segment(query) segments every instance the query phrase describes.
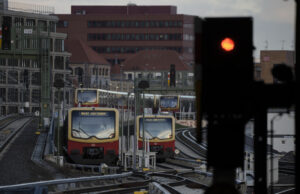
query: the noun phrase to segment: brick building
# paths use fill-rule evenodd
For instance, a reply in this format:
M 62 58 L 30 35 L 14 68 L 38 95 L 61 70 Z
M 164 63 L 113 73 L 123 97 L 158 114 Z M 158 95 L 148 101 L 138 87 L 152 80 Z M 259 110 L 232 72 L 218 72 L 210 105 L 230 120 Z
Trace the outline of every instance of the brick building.
M 271 71 L 274 66 L 274 65 L 284 63 L 294 69 L 295 65 L 295 53 L 294 51 L 282 50 L 264 50 L 260 52 L 260 63 L 255 64 L 255 79 L 258 80 L 262 80 L 266 83 L 270 84 L 276 82 L 273 77 Z
M 108 89 L 110 84 L 110 65 L 104 58 L 99 55 L 81 40 L 73 39 L 66 41 L 67 45 L 66 49 L 73 54 L 70 58 L 69 65 L 72 70 L 71 76 L 70 77 L 72 81 L 74 87 L 79 87 L 80 84 L 82 84 L 82 87 L 89 88 L 103 88 Z
M 68 39 L 80 39 L 112 64 L 120 64 L 135 53 L 142 50 L 171 50 L 175 51 L 181 56 L 183 63 L 192 64 L 194 59 L 194 17 L 187 15 L 177 14 L 177 6 L 139 6 L 132 4 L 125 6 L 72 6 L 71 10 L 71 14 L 58 14 L 59 20 L 57 27 L 57 31 L 68 34 Z

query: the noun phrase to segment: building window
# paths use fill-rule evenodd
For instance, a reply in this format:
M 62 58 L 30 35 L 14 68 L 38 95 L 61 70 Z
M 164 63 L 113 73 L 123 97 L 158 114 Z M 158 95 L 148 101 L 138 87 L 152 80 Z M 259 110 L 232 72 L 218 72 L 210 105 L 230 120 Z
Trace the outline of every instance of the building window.
M 31 84 L 34 85 L 41 85 L 41 81 L 40 72 L 33 72 L 31 76 Z
M 87 22 L 87 26 L 90 28 L 131 28 L 160 28 L 177 27 L 179 28 L 183 26 L 182 21 L 138 21 L 109 21 L 105 20 L 103 21 L 89 21 Z M 62 22 L 58 24 L 59 27 L 63 27 L 63 22 Z
M 32 101 L 30 102 L 35 103 L 40 103 L 40 90 L 38 89 L 33 89 L 32 92 L 31 97 Z
M 45 21 L 40 20 L 39 22 L 38 20 L 38 25 L 40 30 L 45 31 L 47 31 L 47 22 Z
M 56 39 L 55 42 L 55 52 L 63 52 L 64 50 L 64 40 L 60 39 Z
M 34 113 L 38 111 L 39 112 L 41 112 L 40 107 L 32 107 L 32 113 Z
M 30 48 L 30 44 L 31 40 L 30 38 L 26 38 L 25 36 L 24 41 L 24 47 L 25 49 L 29 49 Z
M 64 58 L 61 56 L 56 56 L 55 58 L 55 62 L 54 66 L 55 64 L 55 69 L 59 69 L 63 70 L 64 68 Z
M 18 84 L 18 71 L 9 71 L 8 74 L 8 84 Z
M 15 48 L 17 49 L 21 49 L 21 41 L 17 39 L 15 41 Z
M 8 66 L 18 66 L 18 59 L 9 58 L 8 61 Z
M 37 39 L 32 39 L 32 47 L 33 49 L 37 49 L 38 47 L 38 43 Z
M 76 69 L 75 67 L 75 76 L 76 74 L 78 78 L 78 82 L 81 83 L 83 82 L 83 69 L 81 67 L 77 67 Z
M 2 105 L 2 102 L 6 102 L 6 88 L 0 88 L 0 101 Z
M 18 112 L 18 107 L 16 106 L 9 106 L 8 109 L 8 114 L 17 114 Z
M 93 68 L 93 75 L 97 75 L 97 70 L 98 72 L 97 68 Z
M 24 67 L 30 67 L 30 59 L 23 59 L 22 62 L 21 66 Z
M 54 81 L 59 80 L 64 80 L 64 75 L 62 74 L 56 73 L 54 79 Z
M 4 70 L 0 70 L 0 84 L 6 84 L 6 71 Z
M 57 27 L 60 28 L 67 28 L 68 26 L 68 21 L 60 20 L 59 21 L 57 24 Z
M 40 68 L 40 65 L 37 60 L 32 60 L 32 68 Z
M 65 100 L 66 104 L 69 104 L 70 103 L 69 98 L 69 93 L 70 92 L 66 91 L 65 96 Z
M 18 102 L 18 89 L 14 88 L 8 88 L 8 93 L 9 99 L 8 97 L 8 102 Z
M 23 26 L 24 20 L 25 19 L 16 17 L 15 20 L 15 26 L 19 27 Z
M 29 102 L 29 90 L 22 90 L 20 93 L 20 102 Z
M 41 48 L 44 49 L 49 49 L 49 41 L 46 39 L 41 39 Z
M 55 91 L 55 104 L 58 104 L 58 91 Z M 60 99 L 62 102 L 63 98 L 63 91 L 60 91 Z
M 33 19 L 27 19 L 26 22 L 26 26 L 35 26 L 35 20 Z
M 0 66 L 5 66 L 6 64 L 6 58 L 0 58 Z
M 132 74 L 130 72 L 128 75 L 128 80 L 133 80 Z

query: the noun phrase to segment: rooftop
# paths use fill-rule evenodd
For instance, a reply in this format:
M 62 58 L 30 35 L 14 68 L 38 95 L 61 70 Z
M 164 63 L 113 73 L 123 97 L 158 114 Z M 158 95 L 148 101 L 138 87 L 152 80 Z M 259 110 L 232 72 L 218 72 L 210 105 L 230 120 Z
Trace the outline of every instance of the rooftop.
M 126 60 L 123 64 L 124 65 L 123 69 L 126 71 L 169 71 L 170 69 L 170 65 L 174 63 L 176 71 L 192 71 L 192 66 L 190 66 L 184 63 L 181 59 L 179 55 L 176 51 L 168 50 L 144 50 L 138 52 L 131 57 Z
M 82 63 L 90 64 L 94 64 L 109 65 L 109 63 L 102 57 L 87 45 L 81 40 L 75 39 L 68 39 L 70 40 L 66 40 L 67 45 L 66 50 L 71 53 L 72 53 L 72 56 L 70 58 L 70 63 L 77 64 L 84 64 Z
M 160 6 L 140 6 L 133 4 L 127 4 L 129 5 L 119 6 L 81 6 L 83 5 L 77 6 L 72 6 L 71 9 L 71 14 L 79 15 L 96 14 L 102 14 L 100 15 L 108 14 L 119 14 L 123 15 L 148 14 L 162 14 L 173 15 L 177 14 L 177 7 L 175 6 L 167 6 L 169 5 L 164 6 L 158 5 Z

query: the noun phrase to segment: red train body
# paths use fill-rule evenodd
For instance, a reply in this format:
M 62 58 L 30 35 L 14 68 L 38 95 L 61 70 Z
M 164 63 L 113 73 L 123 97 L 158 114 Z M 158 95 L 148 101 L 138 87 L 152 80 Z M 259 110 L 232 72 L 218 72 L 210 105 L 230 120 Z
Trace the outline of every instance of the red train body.
M 119 115 L 118 110 L 110 108 L 94 108 L 83 107 L 79 108 L 73 108 L 69 110 L 68 117 L 68 124 L 65 128 L 65 144 L 67 152 L 68 157 L 75 163 L 80 164 L 89 164 L 98 165 L 101 163 L 105 163 L 109 165 L 116 165 L 119 157 Z
M 174 156 L 175 148 L 175 118 L 172 116 L 166 116 L 156 115 L 154 116 L 145 116 L 144 127 L 145 125 L 145 139 L 150 142 L 149 143 L 150 151 L 152 152 L 156 152 L 156 158 L 159 160 L 169 158 Z M 144 117 L 140 116 L 137 119 L 137 124 L 138 145 L 139 149 L 142 149 L 143 145 L 143 118 Z

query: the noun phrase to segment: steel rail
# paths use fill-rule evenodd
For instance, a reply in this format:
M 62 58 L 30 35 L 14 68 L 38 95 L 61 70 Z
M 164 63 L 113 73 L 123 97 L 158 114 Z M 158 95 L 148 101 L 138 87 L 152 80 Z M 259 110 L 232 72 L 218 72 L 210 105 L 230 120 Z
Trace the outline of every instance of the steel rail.
M 206 157 L 206 153 L 202 153 L 206 150 L 201 151 L 198 149 L 200 149 L 197 143 L 197 149 L 186 141 L 189 141 L 186 139 L 184 140 L 185 137 L 183 136 L 183 132 L 178 132 L 176 136 L 176 140 L 177 140 L 189 148 L 195 153 L 203 157 Z M 183 138 L 179 136 L 182 135 L 183 137 Z M 194 145 L 194 144 L 195 143 L 191 144 Z
M 30 123 L 33 119 L 33 117 L 32 117 L 21 126 L 17 129 L 13 130 L 13 131 L 9 136 L 5 138 L 3 142 L 0 142 L 0 152 L 2 152 L 7 145 L 16 134 Z M 15 121 L 19 119 L 21 118 L 19 118 L 15 120 L 13 121 Z
M 187 133 L 191 131 L 186 130 L 182 132 L 182 135 L 187 139 L 192 142 L 193 142 L 193 144 L 197 145 L 200 149 L 207 150 L 207 147 L 203 146 L 204 145 L 199 144 L 193 139 L 189 137 L 184 133 Z
M 1 130 L 13 122 L 19 119 L 20 117 L 21 116 L 11 115 L 9 116 L 8 116 L 0 120 L 0 130 Z
M 46 186 L 63 184 L 74 183 L 89 181 L 105 180 L 110 179 L 114 179 L 127 177 L 132 175 L 134 173 L 130 172 L 125 173 L 110 175 L 92 176 L 88 177 L 70 178 L 66 179 L 62 179 L 46 181 L 35 182 L 29 183 L 25 183 L 21 184 L 4 186 L 0 186 L 0 191 L 7 189 L 19 189 L 31 187 L 42 186 Z
M 80 188 L 72 189 L 68 189 L 67 191 L 63 191 L 63 193 L 77 193 L 88 192 L 107 193 L 115 193 L 123 191 L 135 191 L 138 189 L 143 189 L 148 188 L 148 184 L 150 181 L 150 179 L 146 179 L 148 180 L 130 182 L 126 183 L 113 184 L 109 185 L 95 185 L 91 187 Z

